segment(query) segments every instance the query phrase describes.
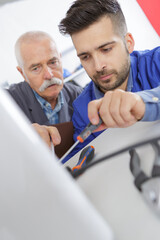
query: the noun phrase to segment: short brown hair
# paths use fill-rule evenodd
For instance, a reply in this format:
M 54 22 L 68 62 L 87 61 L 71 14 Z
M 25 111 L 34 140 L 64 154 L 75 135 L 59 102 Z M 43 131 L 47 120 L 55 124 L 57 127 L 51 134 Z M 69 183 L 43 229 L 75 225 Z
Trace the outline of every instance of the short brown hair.
M 116 1 L 118 0 L 76 0 L 72 5 L 68 11 L 67 10 L 66 17 L 60 22 L 59 27 L 59 29 L 62 34 L 67 34 L 71 35 L 80 31 L 86 28 L 92 24 L 100 19 L 101 17 L 106 16 L 110 18 L 114 28 L 115 32 L 123 36 L 127 33 L 127 28 L 125 18 L 120 6 L 120 4 Z

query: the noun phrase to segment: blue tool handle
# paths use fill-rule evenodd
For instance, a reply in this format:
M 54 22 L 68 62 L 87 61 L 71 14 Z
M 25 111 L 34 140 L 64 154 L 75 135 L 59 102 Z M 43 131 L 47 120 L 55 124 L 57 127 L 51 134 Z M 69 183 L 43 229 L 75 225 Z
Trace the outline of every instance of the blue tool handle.
M 73 173 L 74 172 L 82 168 L 88 164 L 93 158 L 95 149 L 94 148 L 93 146 L 89 146 L 84 149 L 83 150 L 81 154 L 78 162 L 76 166 L 72 168 Z

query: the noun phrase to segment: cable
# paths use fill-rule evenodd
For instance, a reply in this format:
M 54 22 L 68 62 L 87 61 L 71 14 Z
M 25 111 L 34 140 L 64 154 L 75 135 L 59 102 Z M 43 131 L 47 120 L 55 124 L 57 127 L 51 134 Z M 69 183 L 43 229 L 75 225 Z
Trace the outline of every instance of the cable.
M 131 149 L 136 148 L 147 144 L 154 143 L 156 141 L 160 140 L 160 135 L 159 137 L 151 138 L 153 139 L 143 141 L 139 143 L 131 145 L 127 147 L 121 149 L 115 152 L 104 156 L 100 158 L 93 162 L 92 162 L 79 170 L 76 170 L 78 171 L 72 173 L 73 178 L 77 178 L 78 177 L 88 169 L 94 166 L 95 165 L 100 163 L 106 160 L 122 153 L 128 151 L 133 150 Z

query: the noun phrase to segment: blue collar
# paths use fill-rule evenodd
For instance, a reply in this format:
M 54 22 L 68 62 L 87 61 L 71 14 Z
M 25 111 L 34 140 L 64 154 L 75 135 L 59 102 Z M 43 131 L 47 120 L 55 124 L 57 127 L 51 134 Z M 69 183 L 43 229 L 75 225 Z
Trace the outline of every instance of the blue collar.
M 54 109 L 52 109 L 51 104 L 43 98 L 33 90 L 34 93 L 37 100 L 40 104 L 42 108 L 50 123 L 51 124 L 55 124 L 59 122 L 59 118 L 58 113 L 61 109 L 64 103 L 63 95 L 61 91 L 58 96 L 57 103 Z
M 131 92 L 133 87 L 133 83 L 132 70 L 130 66 L 129 78 L 128 76 L 127 89 L 125 90 Z
M 32 89 L 34 93 L 36 98 L 40 104 L 42 108 L 47 107 L 52 109 L 51 104 L 39 95 L 36 91 Z M 61 91 L 60 94 L 59 93 L 57 103 L 55 107 L 55 109 L 57 105 L 63 105 L 64 101 L 63 100 L 63 95 Z
M 96 99 L 99 99 L 103 97 L 104 95 L 104 93 L 98 89 L 98 88 L 94 82 L 93 83 L 94 91 Z

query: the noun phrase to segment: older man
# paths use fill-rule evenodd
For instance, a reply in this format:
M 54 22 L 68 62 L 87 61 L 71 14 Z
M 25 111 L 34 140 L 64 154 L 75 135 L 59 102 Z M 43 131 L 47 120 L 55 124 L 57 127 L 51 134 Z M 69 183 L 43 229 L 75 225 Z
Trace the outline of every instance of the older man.
M 73 110 L 72 103 L 83 90 L 80 86 L 77 86 L 72 83 L 63 84 L 63 71 L 61 57 L 57 49 L 55 42 L 49 34 L 41 31 L 29 31 L 20 36 L 15 45 L 15 53 L 18 64 L 17 69 L 23 77 L 24 81 L 17 84 L 12 84 L 8 91 L 31 122 L 36 130 L 50 147 L 50 137 L 54 145 L 60 144 L 61 138 L 57 129 L 48 125 L 51 125 L 71 121 Z
M 37 123 L 42 125 L 48 125 L 60 123 L 70 121 L 73 113 L 72 103 L 76 98 L 82 91 L 82 88 L 71 83 L 63 84 L 63 71 L 61 58 L 56 46 L 55 42 L 50 35 L 44 32 L 38 31 L 31 31 L 23 34 L 17 41 L 15 45 L 15 52 L 18 64 L 17 70 L 21 73 L 25 81 L 21 82 L 17 84 L 13 84 L 8 90 L 17 103 L 32 123 Z

